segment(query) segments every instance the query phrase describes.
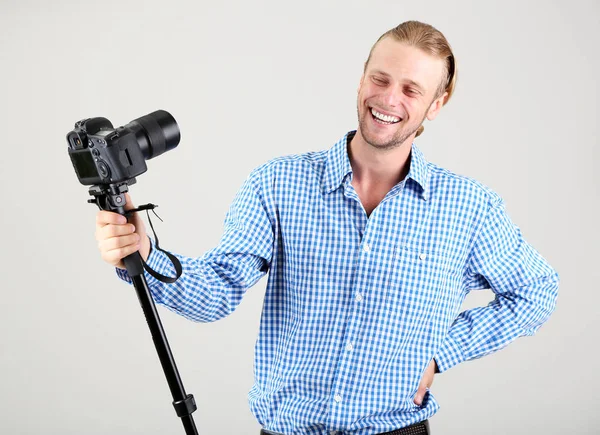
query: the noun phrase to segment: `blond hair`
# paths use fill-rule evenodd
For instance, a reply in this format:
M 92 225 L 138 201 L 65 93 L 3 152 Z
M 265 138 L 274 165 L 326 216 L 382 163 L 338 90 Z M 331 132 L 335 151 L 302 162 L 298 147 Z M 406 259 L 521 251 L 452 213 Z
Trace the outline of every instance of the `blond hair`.
M 372 47 L 364 67 L 365 72 L 374 49 L 378 42 L 387 37 L 393 37 L 397 42 L 402 42 L 419 49 L 430 55 L 445 60 L 446 73 L 445 78 L 441 81 L 436 93 L 434 100 L 438 98 L 446 92 L 448 93 L 442 104 L 445 105 L 453 94 L 455 88 L 457 77 L 457 71 L 455 59 L 450 45 L 442 33 L 431 25 L 416 21 L 406 21 L 382 34 Z M 424 131 L 424 127 L 421 125 L 418 130 L 416 136 L 418 136 Z

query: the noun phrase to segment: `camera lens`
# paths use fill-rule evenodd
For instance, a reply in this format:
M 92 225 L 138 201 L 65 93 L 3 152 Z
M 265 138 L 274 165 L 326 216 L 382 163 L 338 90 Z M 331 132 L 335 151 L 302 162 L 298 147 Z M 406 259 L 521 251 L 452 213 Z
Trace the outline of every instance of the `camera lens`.
M 135 131 L 135 134 L 145 159 L 148 160 L 160 155 L 174 148 L 179 144 L 180 138 L 180 133 L 179 128 L 174 118 L 167 112 L 163 110 L 159 110 L 136 119 L 132 121 L 124 127 Z

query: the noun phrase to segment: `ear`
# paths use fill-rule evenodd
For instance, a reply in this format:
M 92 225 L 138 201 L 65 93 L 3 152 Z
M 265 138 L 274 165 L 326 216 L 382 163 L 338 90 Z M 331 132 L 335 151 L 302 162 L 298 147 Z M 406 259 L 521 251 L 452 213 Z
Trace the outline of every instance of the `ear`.
M 444 94 L 432 102 L 426 116 L 426 118 L 430 121 L 434 120 L 437 116 L 439 112 L 444 104 L 448 95 L 448 92 L 444 92 Z

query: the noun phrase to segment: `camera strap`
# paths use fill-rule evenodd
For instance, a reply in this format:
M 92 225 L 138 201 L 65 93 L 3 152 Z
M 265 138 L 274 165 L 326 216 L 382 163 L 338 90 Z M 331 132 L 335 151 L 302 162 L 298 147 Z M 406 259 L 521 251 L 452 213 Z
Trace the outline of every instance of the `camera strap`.
M 163 221 L 154 209 L 159 206 L 149 203 L 127 211 L 124 213 L 128 216 L 136 212 L 145 210 L 147 214 L 148 220 L 154 236 L 156 247 L 156 249 L 166 254 L 171 261 L 175 269 L 176 273 L 176 277 L 169 277 L 161 274 L 155 271 L 142 259 L 143 266 L 146 271 L 155 278 L 164 283 L 174 283 L 182 275 L 182 267 L 178 258 L 172 254 L 160 248 L 159 244 L 159 240 L 154 228 L 148 211 L 151 210 L 159 220 Z

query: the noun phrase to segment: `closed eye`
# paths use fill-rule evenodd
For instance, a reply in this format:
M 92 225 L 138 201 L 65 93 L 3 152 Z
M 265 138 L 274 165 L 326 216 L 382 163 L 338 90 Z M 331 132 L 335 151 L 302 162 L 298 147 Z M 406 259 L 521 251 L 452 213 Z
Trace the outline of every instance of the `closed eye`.
M 387 81 L 381 78 L 377 77 L 372 77 L 372 80 L 376 85 L 383 86 L 387 84 Z

